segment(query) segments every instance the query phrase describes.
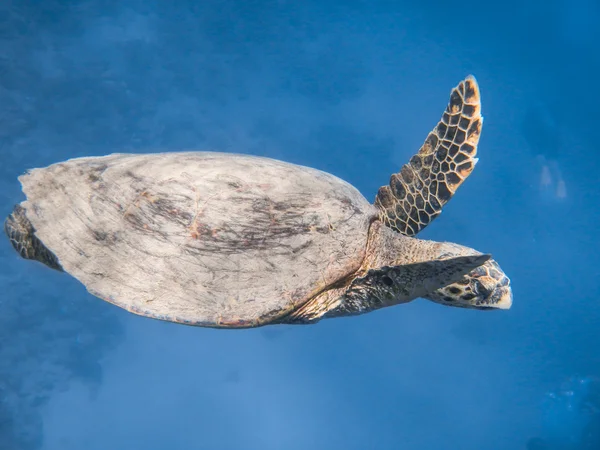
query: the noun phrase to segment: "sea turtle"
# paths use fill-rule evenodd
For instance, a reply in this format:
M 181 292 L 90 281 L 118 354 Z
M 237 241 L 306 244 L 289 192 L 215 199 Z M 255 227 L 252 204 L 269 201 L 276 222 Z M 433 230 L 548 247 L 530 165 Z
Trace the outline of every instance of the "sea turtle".
M 26 198 L 5 221 L 5 232 L 20 255 L 66 272 L 78 279 L 92 294 L 138 315 L 196 326 L 238 328 L 287 323 L 314 323 L 323 318 L 356 315 L 423 297 L 442 304 L 477 309 L 508 309 L 513 301 L 509 280 L 490 256 L 456 244 L 420 240 L 414 237 L 440 213 L 442 208 L 473 169 L 482 122 L 477 81 L 470 75 L 452 90 L 447 109 L 416 155 L 378 192 L 374 204 L 370 204 L 357 189 L 337 177 L 318 170 L 262 157 L 212 152 L 125 154 L 77 158 L 30 171 L 19 178 Z

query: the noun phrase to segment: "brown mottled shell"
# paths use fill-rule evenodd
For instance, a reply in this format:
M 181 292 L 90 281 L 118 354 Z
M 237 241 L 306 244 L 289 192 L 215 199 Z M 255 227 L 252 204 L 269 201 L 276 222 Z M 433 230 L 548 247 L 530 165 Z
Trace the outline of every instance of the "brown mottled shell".
M 192 325 L 226 327 L 250 327 L 272 322 L 293 310 L 327 287 L 357 270 L 365 255 L 369 225 L 379 213 L 354 187 L 333 175 L 309 168 L 260 157 L 206 152 L 137 154 L 123 154 L 73 159 L 41 169 L 34 169 L 19 178 L 27 198 L 23 205 L 39 239 L 55 254 L 64 270 L 84 284 L 90 293 L 134 313 L 159 319 Z

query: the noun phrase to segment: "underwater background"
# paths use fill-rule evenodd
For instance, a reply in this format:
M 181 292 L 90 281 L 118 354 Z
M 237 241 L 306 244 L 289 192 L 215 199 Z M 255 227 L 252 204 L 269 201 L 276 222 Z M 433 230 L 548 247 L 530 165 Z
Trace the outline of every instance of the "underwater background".
M 600 150 L 598 140 L 600 88 L 600 4 L 594 0 L 470 2 L 223 0 L 192 1 L 126 0 L 0 0 L 0 215 L 4 218 L 23 197 L 17 178 L 23 171 L 74 157 L 112 153 L 203 149 L 268 156 L 329 171 L 356 186 L 369 200 L 418 149 L 447 106 L 450 90 L 469 73 L 476 76 L 481 89 L 484 123 L 476 169 L 444 211 L 419 237 L 456 242 L 492 254 L 512 280 L 514 299 L 512 310 L 488 312 L 445 307 L 422 300 L 357 317 L 324 321 L 314 326 L 282 326 L 230 331 L 187 327 L 138 317 L 91 296 L 75 279 L 18 257 L 5 237 L 0 238 L 0 450 L 321 449 L 486 450 L 600 448 L 600 309 L 599 294 Z

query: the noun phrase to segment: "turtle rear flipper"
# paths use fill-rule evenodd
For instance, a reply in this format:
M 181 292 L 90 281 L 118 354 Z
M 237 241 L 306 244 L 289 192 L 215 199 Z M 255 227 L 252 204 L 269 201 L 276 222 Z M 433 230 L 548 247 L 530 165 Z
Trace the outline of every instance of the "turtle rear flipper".
M 51 268 L 61 271 L 63 270 L 54 254 L 48 248 L 47 249 L 35 235 L 35 231 L 25 213 L 25 209 L 21 205 L 16 205 L 13 211 L 6 219 L 4 225 L 4 229 L 14 249 L 25 259 L 36 260 L 41 262 Z
M 392 175 L 388 186 L 380 187 L 374 203 L 379 207 L 381 220 L 392 229 L 407 236 L 413 236 L 418 233 L 440 214 L 441 210 L 472 171 L 477 161 L 475 157 L 482 124 L 479 88 L 474 77 L 469 76 L 452 90 L 449 103 L 440 121 L 429 135 L 420 149 L 398 173 Z

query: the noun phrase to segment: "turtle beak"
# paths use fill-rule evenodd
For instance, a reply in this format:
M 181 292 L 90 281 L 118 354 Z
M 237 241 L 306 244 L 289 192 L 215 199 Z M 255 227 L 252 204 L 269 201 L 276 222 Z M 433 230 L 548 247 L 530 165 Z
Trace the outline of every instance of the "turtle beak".
M 513 299 L 512 290 L 510 284 L 510 280 L 503 272 L 501 278 L 497 280 L 486 277 L 479 278 L 475 284 L 476 285 L 481 296 L 485 299 L 482 303 L 478 305 L 478 309 L 498 309 L 507 310 L 511 308 Z
M 499 286 L 494 290 L 489 299 L 490 304 L 489 307 L 497 309 L 501 309 L 506 310 L 510 309 L 512 305 L 513 297 L 512 290 L 510 286 L 510 280 L 506 277 L 507 282 L 507 286 Z
M 513 296 L 509 278 L 504 273 L 499 266 L 496 261 L 490 259 L 484 265 L 480 266 L 469 273 L 467 277 L 468 283 L 467 290 L 462 293 L 458 298 L 457 306 L 482 310 L 508 310 L 512 307 Z

